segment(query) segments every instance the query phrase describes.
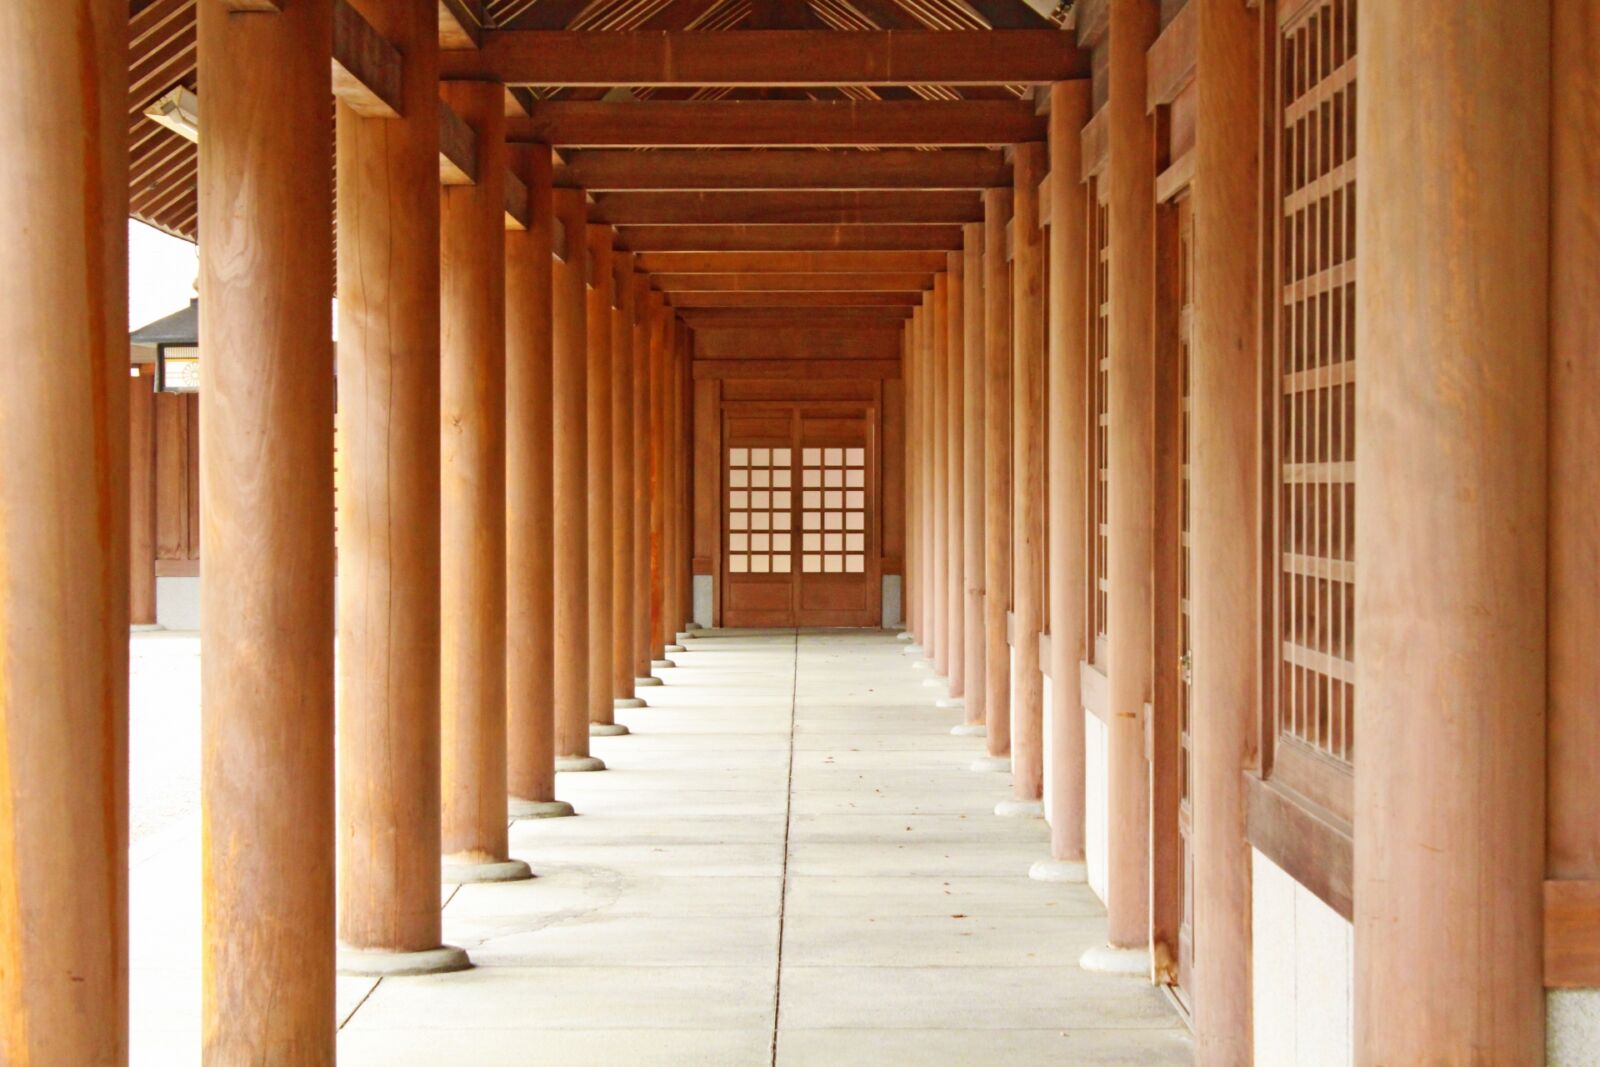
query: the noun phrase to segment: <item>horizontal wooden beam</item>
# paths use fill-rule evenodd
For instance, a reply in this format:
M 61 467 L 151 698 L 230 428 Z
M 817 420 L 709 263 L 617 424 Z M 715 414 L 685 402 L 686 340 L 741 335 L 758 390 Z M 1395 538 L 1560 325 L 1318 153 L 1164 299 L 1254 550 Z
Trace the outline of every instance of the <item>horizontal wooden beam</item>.
M 1088 61 L 1070 33 L 1053 29 L 937 32 L 820 30 L 740 30 L 720 32 L 493 30 L 482 33 L 476 50 L 444 53 L 441 57 L 442 76 L 526 85 L 611 87 L 710 86 L 757 87 L 1040 84 L 1089 76 Z
M 902 328 L 900 321 L 887 321 L 821 328 L 807 326 L 778 330 L 756 326 L 723 326 L 709 325 L 695 329 L 693 352 L 694 359 L 897 359 L 900 354 Z
M 453 111 L 448 104 L 439 100 L 440 179 L 442 185 L 471 185 L 477 181 L 477 166 L 476 135 L 472 128 Z
M 778 308 L 809 308 L 887 306 L 913 307 L 922 305 L 923 295 L 918 292 L 822 292 L 680 292 L 667 294 L 670 306 L 681 308 L 757 307 Z
M 672 225 L 811 224 L 829 225 L 959 223 L 982 221 L 982 208 L 978 195 L 971 191 L 785 191 L 673 192 L 618 192 L 594 194 L 591 218 L 615 225 L 667 224 Z
M 402 82 L 404 57 L 357 10 L 344 0 L 337 0 L 333 6 L 332 94 L 358 114 L 369 117 L 396 118 L 403 112 Z
M 533 104 L 528 117 L 508 119 L 508 135 L 512 140 L 576 147 L 993 146 L 1045 139 L 1047 118 L 1036 114 L 1031 104 L 1023 101 L 764 101 L 658 101 L 636 102 L 544 101 Z
M 529 190 L 521 178 L 515 173 L 508 171 L 505 176 L 504 192 L 506 225 L 507 230 L 526 230 L 530 222 L 530 213 Z
M 699 328 L 717 328 L 740 327 L 771 329 L 791 328 L 826 329 L 896 327 L 913 314 L 912 307 L 891 306 L 887 307 L 861 307 L 796 309 L 790 308 L 679 308 L 676 313 L 688 326 Z
M 927 273 L 767 273 L 694 274 L 660 273 L 652 277 L 654 288 L 664 292 L 918 292 L 932 288 L 932 275 Z
M 834 378 L 867 378 L 892 379 L 901 377 L 901 360 L 849 359 L 845 360 L 811 359 L 780 359 L 776 360 L 692 360 L 691 375 L 697 379 L 780 379 L 789 378 L 811 380 Z
M 482 0 L 438 0 L 439 45 L 441 49 L 457 49 L 476 48 L 481 38 L 485 21 Z
M 784 273 L 815 274 L 833 272 L 860 274 L 906 272 L 931 273 L 947 268 L 947 253 L 942 251 L 869 252 L 645 252 L 636 257 L 638 269 L 647 273 L 668 274 Z
M 766 225 L 762 226 L 626 226 L 618 227 L 621 246 L 636 252 L 866 251 L 955 250 L 962 248 L 961 226 L 950 225 L 873 225 L 851 226 L 800 225 Z
M 897 149 L 875 152 L 820 152 L 807 149 L 758 152 L 661 151 L 648 153 L 600 149 L 569 152 L 564 175 L 566 183 L 594 192 L 622 191 L 806 189 L 868 190 L 873 189 L 976 189 L 1011 186 L 1011 169 L 1000 152 L 980 149 L 954 149 L 934 152 Z

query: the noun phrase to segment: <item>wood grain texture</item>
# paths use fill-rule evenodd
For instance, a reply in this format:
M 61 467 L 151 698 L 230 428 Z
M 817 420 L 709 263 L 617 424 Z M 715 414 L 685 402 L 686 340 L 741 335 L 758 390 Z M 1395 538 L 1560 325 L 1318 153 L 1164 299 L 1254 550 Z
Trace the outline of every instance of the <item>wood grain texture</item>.
M 612 306 L 615 287 L 612 260 L 612 235 L 609 228 L 592 222 L 587 227 L 590 284 L 586 294 L 588 360 L 586 384 L 587 412 L 587 481 L 589 649 L 589 722 L 604 725 L 613 722 L 613 605 L 614 539 L 612 490 L 615 477 L 612 430 L 613 355 L 612 346 Z
M 984 427 L 986 332 L 986 310 L 984 252 L 984 223 L 963 226 L 962 269 L 963 279 L 962 413 L 964 601 L 963 606 L 963 637 L 965 686 L 964 721 L 968 726 L 986 722 L 986 644 L 983 602 L 986 563 L 985 508 L 987 503 L 984 489 L 986 433 Z
M 981 217 L 976 193 L 966 190 L 779 190 L 681 191 L 625 191 L 593 194 L 593 218 L 617 225 L 851 225 L 964 223 Z
M 137 368 L 141 373 L 129 381 L 129 485 L 130 565 L 129 622 L 134 625 L 150 625 L 156 623 L 155 522 L 155 400 L 153 392 L 153 364 Z
M 1543 905 L 1544 921 L 1544 985 L 1549 988 L 1600 988 L 1600 880 L 1551 880 L 1544 883 Z
M 1012 212 L 1012 190 L 1006 187 L 985 190 L 984 254 L 983 261 L 985 307 L 984 404 L 984 594 L 986 746 L 990 757 L 1007 756 L 1011 751 L 1011 694 L 1010 653 L 1006 638 L 1006 622 L 1011 584 L 1011 497 L 1012 313 L 1011 277 L 1006 252 L 1006 235 Z
M 947 255 L 946 275 L 948 290 L 946 309 L 945 355 L 940 372 L 946 383 L 943 397 L 942 416 L 944 424 L 944 462 L 941 471 L 946 497 L 943 563 L 946 570 L 945 624 L 946 640 L 946 670 L 951 698 L 965 697 L 965 556 L 963 538 L 965 526 L 963 448 L 963 421 L 964 409 L 963 380 L 965 332 L 963 319 L 965 298 L 964 257 L 959 251 Z
M 645 154 L 619 150 L 581 150 L 567 153 L 565 172 L 571 182 L 592 192 L 694 190 L 914 190 L 977 189 L 1010 182 L 1010 169 L 1001 152 L 985 149 L 954 149 L 932 152 L 903 149 L 872 152 L 825 153 L 798 149 L 751 153 L 709 153 L 690 151 L 665 151 Z
M 635 296 L 632 255 L 619 252 L 614 258 L 615 304 L 611 312 L 612 378 L 611 428 L 613 463 L 612 500 L 612 690 L 614 699 L 634 697 L 633 610 L 634 457 L 633 453 L 634 339 Z
M 753 252 L 950 250 L 961 246 L 961 227 L 950 225 L 783 225 L 776 224 L 756 226 L 619 226 L 619 245 L 635 252 Z
M 554 262 L 552 275 L 553 369 L 553 542 L 555 608 L 554 685 L 556 756 L 580 757 L 589 755 L 588 489 L 587 480 L 588 405 L 586 395 L 588 352 L 585 277 L 587 269 L 586 208 L 581 190 L 555 189 L 552 194 L 553 212 L 569 236 L 569 259 Z

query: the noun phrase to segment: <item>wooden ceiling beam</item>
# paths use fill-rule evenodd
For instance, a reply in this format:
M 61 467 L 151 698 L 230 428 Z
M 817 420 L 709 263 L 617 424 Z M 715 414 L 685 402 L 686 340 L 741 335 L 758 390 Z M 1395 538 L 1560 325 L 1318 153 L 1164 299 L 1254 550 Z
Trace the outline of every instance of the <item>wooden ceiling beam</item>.
M 360 115 L 377 118 L 398 118 L 402 112 L 403 59 L 401 53 L 374 28 L 357 10 L 344 0 L 337 0 L 333 7 L 332 94 Z
M 926 32 L 805 29 L 735 30 L 715 33 L 642 31 L 484 30 L 477 48 L 441 54 L 441 76 L 540 86 L 616 86 L 773 87 L 907 85 L 999 85 L 1040 84 L 1088 77 L 1088 60 L 1070 32 L 1047 29 Z
M 924 298 L 921 292 L 800 292 L 729 292 L 711 293 L 689 292 L 667 293 L 668 303 L 675 308 L 834 308 L 863 307 L 912 307 L 921 305 Z
M 653 192 L 615 192 L 594 194 L 591 219 L 615 225 L 706 225 L 825 224 L 829 225 L 955 223 L 982 221 L 982 206 L 975 191 L 952 191 L 887 191 Z
M 919 251 L 897 252 L 867 251 L 863 252 L 645 252 L 637 255 L 637 269 L 648 273 L 684 275 L 689 274 L 764 273 L 816 274 L 835 272 L 857 274 L 908 272 L 933 273 L 947 268 L 946 251 Z
M 849 101 L 730 101 L 614 102 L 540 101 L 527 117 L 508 120 L 508 137 L 514 141 L 533 141 L 557 146 L 594 147 L 993 146 L 1046 139 L 1046 120 L 1026 101 Z
M 473 49 L 478 47 L 486 23 L 482 0 L 438 0 L 439 45 L 441 49 Z
M 441 185 L 473 185 L 477 179 L 477 153 L 475 132 L 445 101 L 439 100 L 439 128 Z
M 682 292 L 920 292 L 932 288 L 932 275 L 928 273 L 898 273 L 894 272 L 859 274 L 836 272 L 832 273 L 767 273 L 689 274 L 661 273 L 653 275 L 652 283 L 659 291 L 671 293 Z
M 896 329 L 912 315 L 914 308 L 890 306 L 886 307 L 845 307 L 798 309 L 784 308 L 676 308 L 677 316 L 692 328 L 783 329 L 792 328 L 817 329 Z
M 957 250 L 963 246 L 960 225 L 871 225 L 847 226 L 800 225 L 724 226 L 619 226 L 619 240 L 625 248 L 637 252 L 672 251 L 695 252 L 800 251 L 858 251 Z
M 898 149 L 875 152 L 797 150 L 719 152 L 592 150 L 567 153 L 566 172 L 569 182 L 593 192 L 640 191 L 801 189 L 869 190 L 874 189 L 978 189 L 1011 185 L 1011 169 L 1001 152 L 981 149 L 955 149 L 935 152 Z

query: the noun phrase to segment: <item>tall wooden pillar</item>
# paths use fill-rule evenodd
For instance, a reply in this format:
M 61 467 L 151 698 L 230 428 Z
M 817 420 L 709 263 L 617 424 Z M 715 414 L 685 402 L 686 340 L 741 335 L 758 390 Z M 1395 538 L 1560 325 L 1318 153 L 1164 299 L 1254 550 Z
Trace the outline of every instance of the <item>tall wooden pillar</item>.
M 984 585 L 986 577 L 984 414 L 985 391 L 986 311 L 983 223 L 968 223 L 963 228 L 963 341 L 961 367 L 963 519 L 962 543 L 964 558 L 963 644 L 965 665 L 964 722 L 952 731 L 966 735 L 986 734 L 986 633 L 984 615 Z
M 445 100 L 476 132 L 477 184 L 441 188 L 441 600 L 442 846 L 446 881 L 500 881 L 531 877 L 527 864 L 509 858 L 507 837 L 506 682 L 505 304 L 504 199 L 508 163 L 502 85 L 488 82 L 447 82 L 439 88 Z
M 650 290 L 649 275 L 635 274 L 635 319 L 633 365 L 633 396 L 630 416 L 633 433 L 633 525 L 634 570 L 631 684 L 637 687 L 639 680 L 650 675 L 651 557 L 650 549 L 652 502 L 650 419 L 649 415 L 652 388 L 651 353 L 659 329 L 661 298 Z
M 354 5 L 380 35 L 406 54 L 401 118 L 366 118 L 341 101 L 336 106 L 339 357 L 338 597 L 339 967 L 343 973 L 374 974 L 461 969 L 468 964 L 464 951 L 441 947 L 439 858 L 440 836 L 440 199 L 438 179 L 437 11 L 424 0 L 395 5 L 359 0 Z
M 1109 465 L 1114 474 L 1108 507 L 1109 720 L 1107 729 L 1108 799 L 1108 942 L 1113 949 L 1140 949 L 1139 953 L 1086 955 L 1086 966 L 1111 965 L 1148 973 L 1148 773 L 1143 722 L 1152 692 L 1152 589 L 1154 478 L 1154 174 L 1154 128 L 1146 109 L 1146 52 L 1156 35 L 1158 7 L 1154 0 L 1111 0 L 1109 29 L 1108 170 L 1110 234 L 1108 411 L 1110 422 Z
M 691 379 L 692 333 L 686 325 L 680 323 L 678 333 L 677 364 L 674 379 L 677 392 L 674 407 L 676 419 L 677 495 L 677 613 L 672 622 L 670 650 L 683 651 L 676 643 L 680 632 L 692 614 L 692 565 L 690 547 L 692 543 L 692 494 L 691 441 L 693 392 Z M 671 661 L 665 661 L 666 666 L 672 666 Z
M 555 799 L 555 676 L 556 667 L 554 574 L 553 293 L 553 158 L 548 146 L 534 145 L 516 148 L 511 164 L 529 192 L 529 221 L 526 230 L 506 232 L 506 328 L 507 672 L 507 784 L 511 814 L 522 819 L 572 815 L 571 805 Z
M 1049 306 L 1047 395 L 1048 427 L 1048 613 L 1050 632 L 1051 702 L 1043 712 L 1050 717 L 1050 859 L 1034 864 L 1029 875 L 1042 880 L 1079 881 L 1085 880 L 1085 743 L 1080 664 L 1089 658 L 1084 614 L 1085 590 L 1088 413 L 1087 190 L 1082 180 L 1082 128 L 1090 117 L 1091 93 L 1088 81 L 1052 84 L 1049 127 L 1051 218 L 1048 249 Z
M 949 668 L 949 643 L 948 620 L 949 585 L 948 488 L 945 475 L 948 464 L 948 441 L 946 421 L 948 387 L 948 274 L 940 273 L 934 276 L 926 349 L 928 358 L 927 421 L 927 447 L 924 457 L 931 499 L 927 517 L 929 582 L 932 591 L 929 606 L 934 671 L 947 676 Z
M 589 287 L 587 295 L 588 507 L 589 643 L 589 715 L 592 735 L 622 734 L 627 730 L 614 723 L 613 678 L 614 589 L 613 460 L 613 371 L 612 318 L 615 293 L 613 262 L 613 231 L 607 226 L 591 223 L 586 231 L 589 260 Z
M 946 589 L 944 612 L 946 640 L 946 671 L 949 681 L 949 702 L 963 698 L 965 687 L 965 607 L 963 530 L 965 522 L 963 484 L 963 399 L 962 390 L 965 284 L 962 252 L 950 252 L 946 258 L 947 287 L 945 349 L 941 372 L 946 382 L 942 415 L 944 426 L 945 460 L 940 473 L 945 489 L 945 551 L 943 555 Z
M 19 1064 L 119 1064 L 127 1060 L 127 724 L 129 595 L 127 265 L 127 5 L 63 5 L 50 0 L 15 0 L 0 10 L 0 39 L 8 43 L 0 80 L 8 99 L 0 124 L 8 160 L 0 172 L 0 193 L 15 219 L 0 249 L 0 345 L 7 354 L 8 383 L 0 399 L 0 451 L 7 469 L 0 483 L 0 941 L 0 1061 Z M 331 232 L 324 213 L 323 249 Z
M 197 8 L 199 77 L 209 87 L 201 103 L 201 124 L 209 131 L 199 144 L 200 287 L 207 304 L 201 325 L 203 418 L 200 445 L 200 508 L 205 560 L 202 576 L 202 837 L 203 843 L 202 1048 L 208 1063 L 230 1063 L 293 1056 L 306 1063 L 332 1063 L 334 1044 L 334 647 L 332 248 L 331 2 L 308 0 L 271 15 L 236 17 L 219 3 Z
M 662 640 L 667 614 L 667 499 L 670 477 L 666 446 L 667 440 L 666 417 L 669 394 L 669 353 L 673 335 L 672 311 L 664 306 L 650 351 L 652 388 L 650 404 L 651 468 L 652 489 L 651 510 L 651 666 L 664 654 L 664 645 L 670 642 Z
M 1550 47 L 1550 5 L 1546 0 L 1485 0 L 1466 18 L 1447 0 L 1363 6 L 1358 41 L 1361 90 L 1355 126 L 1361 185 L 1358 205 L 1356 467 L 1361 509 L 1355 537 L 1362 587 L 1355 605 L 1355 840 L 1354 875 L 1356 1060 L 1363 1063 L 1448 1062 L 1543 1063 L 1545 1027 L 1542 908 L 1545 820 L 1546 583 Z
M 921 528 L 920 422 L 922 415 L 919 378 L 924 369 L 921 360 L 920 340 L 923 311 L 920 306 L 914 308 L 905 328 L 904 353 L 906 413 L 906 536 L 905 605 L 907 629 L 913 641 L 907 653 L 920 654 L 925 637 L 922 613 Z
M 1044 408 L 1044 252 L 1039 210 L 1039 184 L 1045 172 L 1046 145 L 1040 141 L 1015 145 L 1013 152 L 1012 291 L 1012 349 L 1007 355 L 1012 365 L 1012 517 L 1011 540 L 1015 675 L 1012 680 L 1012 802 L 996 807 L 1000 814 L 1042 814 L 1043 754 L 1043 689 L 1039 645 L 1044 619 Z
M 1258 14 L 1228 0 L 1196 0 L 1198 65 L 1207 75 L 1199 79 L 1194 207 L 1194 313 L 1191 352 L 1190 582 L 1193 670 L 1190 695 L 1194 938 L 1207 949 L 1194 952 L 1193 1006 L 1201 1063 L 1222 1065 L 1248 1062 L 1252 1054 L 1251 921 L 1251 856 L 1246 834 L 1245 770 L 1255 768 L 1260 662 L 1257 628 L 1261 599 L 1260 544 L 1239 532 L 1256 528 L 1261 514 L 1259 494 L 1259 184 L 1260 91 Z
M 132 625 L 154 625 L 157 621 L 155 558 L 155 514 L 154 451 L 155 445 L 153 375 L 155 367 L 148 365 L 133 368 L 137 376 L 130 378 L 129 419 L 129 492 L 130 566 L 129 620 Z
M 556 769 L 560 771 L 587 771 L 603 769 L 604 763 L 589 754 L 589 641 L 588 402 L 587 398 L 588 320 L 586 304 L 587 250 L 587 210 L 582 189 L 555 189 L 552 193 L 553 214 L 563 225 L 566 259 L 552 264 L 553 535 L 555 652 L 554 687 Z
M 619 251 L 613 261 L 615 304 L 611 314 L 612 370 L 612 405 L 611 420 L 613 463 L 612 506 L 612 614 L 611 686 L 614 707 L 635 707 L 643 705 L 634 695 L 633 631 L 634 533 L 634 368 L 634 319 L 635 315 L 633 255 Z
M 984 214 L 985 344 L 984 369 L 984 521 L 985 569 L 984 588 L 985 698 L 987 758 L 974 765 L 996 770 L 1010 769 L 1011 731 L 1010 651 L 1006 633 L 1011 581 L 1011 424 L 1012 380 L 1011 353 L 1012 307 L 1010 271 L 1006 253 L 1006 230 L 1011 217 L 1013 190 L 994 187 L 983 192 Z
M 1600 632 L 1600 600 L 1593 595 L 1600 579 L 1600 423 L 1600 304 L 1593 295 L 1600 268 L 1600 84 L 1593 75 L 1600 66 L 1600 5 L 1594 0 L 1553 5 L 1551 229 L 1550 515 L 1548 791 L 1549 803 L 1548 875 L 1552 880 L 1600 881 L 1600 785 L 1594 772 L 1600 751 L 1600 656 L 1595 655 L 1595 634 Z

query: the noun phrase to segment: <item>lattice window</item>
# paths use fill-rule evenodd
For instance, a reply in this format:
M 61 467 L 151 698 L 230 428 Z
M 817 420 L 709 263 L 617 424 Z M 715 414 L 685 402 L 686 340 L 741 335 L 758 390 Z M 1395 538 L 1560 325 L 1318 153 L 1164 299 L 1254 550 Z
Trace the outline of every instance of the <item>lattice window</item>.
M 866 491 L 865 448 L 810 448 L 802 449 L 802 573 L 864 573 L 866 558 Z
M 1178 423 L 1180 466 L 1178 485 L 1179 549 L 1177 559 L 1179 593 L 1177 631 L 1180 660 L 1177 703 L 1179 726 L 1179 826 L 1182 880 L 1179 963 L 1180 986 L 1188 987 L 1194 952 L 1194 886 L 1192 693 L 1191 532 L 1192 512 L 1191 475 L 1193 459 L 1192 376 L 1192 350 L 1194 303 L 1194 225 L 1192 197 L 1184 195 L 1177 205 L 1178 236 L 1177 279 L 1179 314 L 1177 355 L 1179 400 Z
M 1110 416 L 1109 411 L 1109 210 L 1103 182 L 1097 178 L 1089 180 L 1090 248 L 1088 303 L 1091 311 L 1089 326 L 1089 470 L 1094 473 L 1089 489 L 1088 585 L 1090 630 L 1095 639 L 1092 661 L 1102 662 L 1098 650 L 1107 636 L 1108 593 Z
M 733 447 L 728 450 L 727 493 L 728 544 L 727 569 L 730 574 L 790 573 L 792 566 L 792 451 L 786 448 L 753 448 Z
M 1281 300 L 1277 311 L 1275 368 L 1277 409 L 1275 504 L 1279 558 L 1276 573 L 1279 654 L 1276 658 L 1275 701 L 1278 732 L 1339 763 L 1349 765 L 1354 757 L 1353 715 L 1355 450 L 1356 0 L 1313 0 L 1285 13 L 1279 32 L 1277 83 L 1282 120 L 1276 161 L 1280 211 L 1277 220 L 1277 263 Z

